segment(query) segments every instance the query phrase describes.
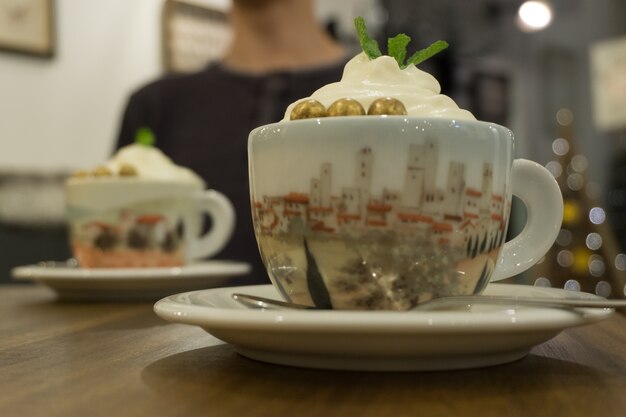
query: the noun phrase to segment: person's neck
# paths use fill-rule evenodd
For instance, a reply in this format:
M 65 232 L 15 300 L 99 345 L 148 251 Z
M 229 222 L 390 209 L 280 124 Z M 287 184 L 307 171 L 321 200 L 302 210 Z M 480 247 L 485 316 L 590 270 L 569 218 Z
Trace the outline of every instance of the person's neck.
M 280 70 L 296 70 L 326 65 L 339 61 L 346 52 L 316 23 L 311 3 L 309 1 L 310 10 L 302 6 L 301 1 L 286 0 L 288 1 L 269 1 L 260 6 L 234 6 L 231 16 L 231 21 L 235 30 L 235 38 L 223 61 L 225 67 L 238 71 L 252 73 L 264 73 Z

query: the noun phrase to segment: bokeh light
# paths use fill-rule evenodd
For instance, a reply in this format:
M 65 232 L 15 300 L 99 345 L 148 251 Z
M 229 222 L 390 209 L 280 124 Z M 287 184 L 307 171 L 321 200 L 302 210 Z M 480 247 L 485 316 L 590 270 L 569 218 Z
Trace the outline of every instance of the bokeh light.
M 579 282 L 577 280 L 571 279 L 567 281 L 566 281 L 564 285 L 564 289 L 566 290 L 573 291 L 580 291 L 581 287 Z
M 564 225 L 569 225 L 578 222 L 581 216 L 581 211 L 579 205 L 575 201 L 571 200 L 564 201 L 563 215 L 563 219 L 562 221 Z
M 604 209 L 600 207 L 593 207 L 589 212 L 589 220 L 594 224 L 601 224 L 605 221 L 606 217 L 606 214 Z
M 588 166 L 588 161 L 587 159 L 584 155 L 578 154 L 573 157 L 572 156 L 571 165 L 574 171 L 581 173 L 585 171 L 586 170 Z
M 572 252 L 568 250 L 562 250 L 558 252 L 557 257 L 557 263 L 561 266 L 566 268 L 572 266 L 574 262 L 574 256 Z
M 600 281 L 596 284 L 595 291 L 596 295 L 607 298 L 611 295 L 612 289 L 611 285 L 609 282 L 605 281 Z
M 605 272 L 605 264 L 603 260 L 599 255 L 595 255 L 589 259 L 589 272 L 592 276 L 597 277 L 601 277 Z
M 554 140 L 552 144 L 552 148 L 553 152 L 557 155 L 562 156 L 566 155 L 569 151 L 570 146 L 567 140 L 563 138 L 558 138 Z
M 556 116 L 557 123 L 558 123 L 563 126 L 565 126 L 569 125 L 573 122 L 574 116 L 571 110 L 570 110 L 566 108 L 562 108 L 557 111 Z
M 557 161 L 551 161 L 546 164 L 546 168 L 553 176 L 553 177 L 557 178 L 562 174 L 563 170 L 562 165 Z
M 534 286 L 541 287 L 552 287 L 551 282 L 548 278 L 544 277 L 540 277 L 536 279 L 534 283 Z
M 572 272 L 580 275 L 587 274 L 588 270 L 589 259 L 592 253 L 585 247 L 577 247 L 573 252 L 574 258 L 572 266 Z
M 573 173 L 570 175 L 568 175 L 567 180 L 566 182 L 569 189 L 573 191 L 577 191 L 581 190 L 584 186 L 584 178 L 581 174 L 577 173 Z
M 589 233 L 586 238 L 586 246 L 591 250 L 597 250 L 601 247 L 603 242 L 602 238 L 600 234 L 593 232 L 595 233 Z
M 521 30 L 528 32 L 538 31 L 546 28 L 552 22 L 553 16 L 552 8 L 550 6 L 547 2 L 535 0 L 533 1 L 526 1 L 518 8 L 517 23 Z
M 626 254 L 622 253 L 621 253 L 616 256 L 614 263 L 615 267 L 620 271 L 626 271 Z
M 572 240 L 572 234 L 569 230 L 565 229 L 561 229 L 558 234 L 556 239 L 556 243 L 561 246 L 567 246 L 571 244 Z

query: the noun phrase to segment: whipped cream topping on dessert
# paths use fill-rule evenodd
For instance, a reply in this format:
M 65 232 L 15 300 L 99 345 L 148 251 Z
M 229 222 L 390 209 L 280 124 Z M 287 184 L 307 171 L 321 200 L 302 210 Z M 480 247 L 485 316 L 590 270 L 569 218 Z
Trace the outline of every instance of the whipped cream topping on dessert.
M 172 160 L 156 147 L 139 144 L 135 143 L 122 148 L 104 165 L 113 172 L 119 172 L 123 166 L 131 165 L 136 169 L 138 178 L 180 182 L 190 182 L 204 184 L 204 181 L 190 169 L 174 164 Z
M 341 81 L 327 85 L 317 90 L 308 98 L 317 100 L 327 107 L 340 98 L 351 98 L 359 101 L 366 110 L 374 100 L 383 97 L 390 97 L 400 100 L 404 105 L 409 116 L 447 118 L 465 120 L 476 120 L 472 113 L 459 107 L 450 97 L 440 94 L 441 90 L 440 84 L 432 75 L 419 69 L 412 64 L 401 70 L 395 59 L 389 56 L 381 56 L 375 59 L 371 59 L 364 53 L 360 53 L 346 64 Z M 293 107 L 298 103 L 288 106 L 283 121 L 288 121 Z
M 152 146 L 147 146 L 143 144 L 135 143 L 119 149 L 111 159 L 91 172 L 85 171 L 79 171 L 69 178 L 70 184 L 92 180 L 98 180 L 117 179 L 125 181 L 131 178 L 142 180 L 154 180 L 192 184 L 205 185 L 204 181 L 190 169 L 177 165 L 159 149 Z

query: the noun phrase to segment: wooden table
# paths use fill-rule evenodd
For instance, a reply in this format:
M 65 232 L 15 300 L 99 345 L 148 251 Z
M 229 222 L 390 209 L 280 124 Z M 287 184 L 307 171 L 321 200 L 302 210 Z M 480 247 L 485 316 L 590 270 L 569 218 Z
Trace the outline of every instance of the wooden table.
M 190 416 L 271 416 L 288 417 L 323 416 L 475 416 L 486 417 L 545 416 L 626 417 L 626 317 L 620 314 L 600 323 L 567 330 L 551 341 L 535 348 L 525 359 L 511 364 L 475 370 L 415 373 L 336 372 L 285 367 L 256 362 L 239 356 L 234 350 L 196 327 L 164 322 L 153 314 L 152 303 L 89 304 L 57 302 L 50 291 L 40 286 L 9 286 L 0 288 L 0 416 Z

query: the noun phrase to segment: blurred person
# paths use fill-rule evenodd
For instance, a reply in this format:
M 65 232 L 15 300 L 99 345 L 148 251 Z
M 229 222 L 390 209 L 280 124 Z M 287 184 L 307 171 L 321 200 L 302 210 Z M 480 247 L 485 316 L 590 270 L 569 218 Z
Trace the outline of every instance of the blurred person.
M 209 187 L 220 191 L 227 195 L 235 207 L 237 219 L 235 231 L 231 242 L 214 258 L 247 261 L 254 267 L 246 282 L 266 282 L 268 278 L 261 261 L 254 235 L 248 185 L 247 156 L 247 140 L 249 132 L 255 127 L 280 120 L 289 104 L 303 97 L 307 97 L 318 88 L 341 78 L 343 67 L 349 58 L 344 50 L 317 22 L 314 12 L 314 0 L 234 0 L 230 17 L 234 33 L 233 42 L 221 62 L 209 65 L 205 70 L 189 75 L 169 76 L 148 84 L 131 95 L 123 116 L 117 148 L 132 143 L 136 132 L 141 127 L 149 127 L 155 133 L 157 146 L 178 164 L 188 167 L 203 177 Z

